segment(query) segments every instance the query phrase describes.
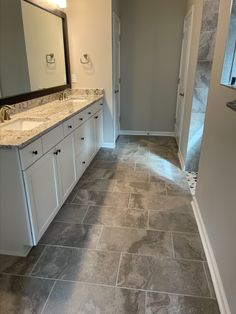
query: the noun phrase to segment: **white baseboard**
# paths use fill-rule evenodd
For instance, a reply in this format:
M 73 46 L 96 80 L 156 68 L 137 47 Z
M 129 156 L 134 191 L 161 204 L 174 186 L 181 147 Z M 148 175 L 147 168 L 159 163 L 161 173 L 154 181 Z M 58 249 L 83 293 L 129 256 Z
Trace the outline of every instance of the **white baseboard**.
M 32 248 L 33 247 L 26 247 L 25 250 L 21 251 L 14 251 L 4 250 L 0 250 L 0 255 L 7 255 L 19 257 L 26 257 L 29 253 Z
M 207 232 L 197 201 L 195 197 L 193 197 L 192 207 L 196 218 L 201 238 L 204 248 L 209 267 L 218 302 L 221 314 L 231 314 L 231 312 L 229 306 L 224 289 L 218 268 L 215 258 L 214 254 Z
M 185 164 L 184 159 L 180 150 L 178 151 L 178 155 L 181 167 L 182 170 L 185 171 Z
M 133 135 L 150 136 L 164 136 L 175 137 L 175 132 L 162 132 L 146 131 L 138 131 L 124 130 L 120 130 L 120 135 Z
M 102 148 L 109 148 L 114 149 L 116 145 L 115 143 L 103 143 L 102 146 Z

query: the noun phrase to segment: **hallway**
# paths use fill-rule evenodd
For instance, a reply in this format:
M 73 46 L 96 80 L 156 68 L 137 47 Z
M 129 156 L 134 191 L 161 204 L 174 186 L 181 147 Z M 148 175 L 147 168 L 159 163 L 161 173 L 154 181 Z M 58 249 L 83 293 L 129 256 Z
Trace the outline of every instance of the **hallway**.
M 208 267 L 191 206 L 192 197 L 184 173 L 180 170 L 175 139 L 166 137 L 120 136 L 115 149 L 101 149 L 42 238 L 39 245 L 33 249 L 27 258 L 12 257 L 0 255 L 0 313 L 44 313 L 69 314 L 115 313 L 202 314 L 219 314 L 218 307 Z

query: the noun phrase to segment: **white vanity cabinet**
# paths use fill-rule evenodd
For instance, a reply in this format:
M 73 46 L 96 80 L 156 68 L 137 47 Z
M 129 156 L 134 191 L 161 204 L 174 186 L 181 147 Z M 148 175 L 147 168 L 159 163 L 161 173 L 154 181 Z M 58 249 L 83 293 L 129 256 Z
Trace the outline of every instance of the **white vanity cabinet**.
M 11 203 L 5 199 L 0 201 L 0 213 L 3 218 L 0 223 L 0 227 L 9 225 L 1 234 L 2 239 L 8 239 L 8 241 L 0 241 L 0 254 L 20 255 L 25 256 L 30 248 L 38 243 L 40 239 L 59 210 L 101 146 L 103 130 L 102 118 L 103 114 L 102 110 L 101 101 L 91 105 L 91 106 L 58 125 L 45 134 L 22 149 L 0 150 L 1 167 L 4 166 L 4 173 L 10 173 L 10 168 L 15 170 L 7 180 L 4 180 L 3 171 L 0 171 L 1 176 L 0 181 L 0 194 L 2 198 L 7 193 L 6 198 L 10 195 L 9 189 L 18 191 L 13 197 Z M 17 215 L 21 215 L 21 225 L 26 227 L 18 229 L 10 225 L 13 224 L 13 219 L 17 219 Z M 8 214 L 6 222 L 4 220 L 6 210 Z M 20 209 L 18 204 L 21 204 Z
M 38 242 L 55 215 L 59 209 L 61 205 L 58 180 L 57 160 L 55 155 L 55 151 L 56 150 L 52 149 L 29 168 L 23 172 L 24 176 L 30 218 L 33 241 L 34 246 Z
M 74 145 L 74 138 L 72 133 L 54 148 L 47 153 L 30 167 L 27 170 L 23 171 L 28 202 L 30 216 L 32 227 L 33 243 L 37 244 L 39 240 L 54 217 L 72 190 L 76 182 L 75 154 Z

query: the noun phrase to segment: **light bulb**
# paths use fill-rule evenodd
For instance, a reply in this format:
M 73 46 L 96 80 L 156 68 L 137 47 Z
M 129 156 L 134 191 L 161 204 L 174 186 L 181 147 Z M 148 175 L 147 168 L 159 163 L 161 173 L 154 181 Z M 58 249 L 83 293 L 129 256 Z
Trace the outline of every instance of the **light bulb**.
M 67 0 L 56 0 L 57 6 L 62 9 L 65 9 L 67 6 Z

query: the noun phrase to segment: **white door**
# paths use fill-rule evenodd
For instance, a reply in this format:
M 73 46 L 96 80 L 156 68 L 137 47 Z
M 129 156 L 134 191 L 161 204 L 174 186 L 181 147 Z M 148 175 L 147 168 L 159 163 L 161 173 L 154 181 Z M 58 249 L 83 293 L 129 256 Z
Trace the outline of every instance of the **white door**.
M 62 203 L 64 202 L 70 193 L 74 186 L 76 182 L 76 173 L 75 152 L 75 147 L 73 134 L 72 134 L 68 136 L 57 146 L 56 150 L 57 154 L 58 170 L 60 186 L 61 198 Z
M 113 77 L 114 95 L 113 100 L 114 98 L 115 114 L 115 140 L 116 140 L 119 134 L 120 130 L 120 20 L 118 16 L 114 13 L 113 14 Z
M 28 201 L 28 205 L 30 209 L 32 227 L 33 225 L 32 232 L 35 246 L 60 208 L 61 205 L 59 193 L 56 156 L 54 154 L 55 150 L 53 149 L 41 158 L 29 168 L 24 172 L 24 177 L 27 194 Z
M 191 45 L 192 34 L 193 14 L 193 6 L 192 8 L 185 18 L 184 23 L 183 37 L 182 44 L 181 61 L 180 65 L 179 80 L 177 100 L 176 117 L 176 123 L 175 127 L 176 135 L 177 142 L 180 148 L 181 139 L 181 136 L 183 124 L 183 119 L 185 107 L 185 99 L 187 84 L 187 79 L 189 62 Z

